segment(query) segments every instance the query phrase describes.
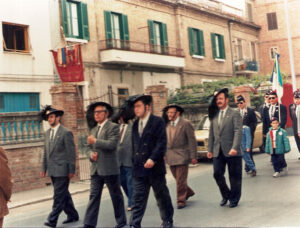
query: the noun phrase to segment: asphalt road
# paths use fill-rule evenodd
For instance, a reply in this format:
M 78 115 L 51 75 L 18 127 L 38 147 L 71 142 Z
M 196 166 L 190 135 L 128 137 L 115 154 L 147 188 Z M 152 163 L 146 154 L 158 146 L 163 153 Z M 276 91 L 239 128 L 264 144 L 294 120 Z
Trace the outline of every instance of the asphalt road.
M 253 178 L 244 173 L 243 177 L 242 196 L 239 206 L 235 208 L 221 207 L 219 205 L 221 198 L 218 188 L 212 176 L 212 164 L 208 162 L 201 162 L 198 166 L 190 168 L 189 180 L 189 184 L 197 194 L 189 200 L 186 208 L 179 210 L 175 208 L 174 221 L 174 227 L 280 227 L 300 227 L 300 162 L 298 159 L 298 152 L 295 146 L 293 138 L 289 138 L 292 144 L 292 151 L 286 155 L 289 171 L 289 175 L 276 178 L 272 178 L 273 170 L 270 161 L 270 157 L 265 154 L 258 154 L 254 156 L 257 167 L 257 176 Z M 9 215 L 5 218 L 4 227 L 42 227 L 52 206 L 52 200 L 43 202 L 18 208 L 12 209 Z M 98 222 L 98 227 L 114 227 L 115 223 L 112 205 L 108 192 L 105 190 L 102 197 Z M 148 203 L 148 206 L 142 224 L 145 227 L 158 227 L 161 223 L 155 200 L 151 191 Z M 66 227 L 81 227 L 89 196 L 88 192 L 79 194 L 73 197 L 75 205 L 79 212 L 80 218 L 79 222 L 63 226 Z M 173 179 L 168 173 L 168 183 L 174 207 L 176 205 L 175 183 Z M 57 225 L 62 227 L 61 222 L 67 217 L 62 213 Z M 128 220 L 131 214 L 126 211 Z

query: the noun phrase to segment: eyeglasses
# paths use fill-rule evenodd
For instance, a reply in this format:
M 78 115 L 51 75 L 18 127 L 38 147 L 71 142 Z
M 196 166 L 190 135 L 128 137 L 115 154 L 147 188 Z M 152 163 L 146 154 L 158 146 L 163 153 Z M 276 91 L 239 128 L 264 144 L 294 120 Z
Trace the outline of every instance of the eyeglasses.
M 277 98 L 275 97 L 269 97 L 269 100 L 273 99 L 273 100 Z
M 243 104 L 245 102 L 237 102 L 236 104 L 238 105 L 239 104 Z
M 94 111 L 94 114 L 99 114 L 103 112 L 107 112 L 104 110 L 100 110 L 102 111 Z
M 269 98 L 269 96 L 265 96 L 265 98 Z

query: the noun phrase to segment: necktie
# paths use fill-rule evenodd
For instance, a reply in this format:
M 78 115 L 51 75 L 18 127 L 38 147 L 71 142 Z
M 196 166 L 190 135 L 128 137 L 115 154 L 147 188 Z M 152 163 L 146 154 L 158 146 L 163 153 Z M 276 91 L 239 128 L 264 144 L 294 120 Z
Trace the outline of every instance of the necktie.
M 98 138 L 100 131 L 101 126 L 98 126 L 96 136 Z
M 219 122 L 219 129 L 222 124 L 223 119 L 223 115 L 224 111 L 222 110 L 221 110 Z
M 50 141 L 53 141 L 54 139 L 54 129 L 51 129 L 50 132 Z
M 171 124 L 173 128 L 174 126 L 175 128 L 175 122 L 173 120 Z
M 140 138 L 142 136 L 143 130 L 143 124 L 142 120 L 139 121 L 140 125 L 139 132 Z
M 122 136 L 125 128 L 125 125 L 123 124 L 121 125 L 120 136 L 120 142 L 122 140 Z

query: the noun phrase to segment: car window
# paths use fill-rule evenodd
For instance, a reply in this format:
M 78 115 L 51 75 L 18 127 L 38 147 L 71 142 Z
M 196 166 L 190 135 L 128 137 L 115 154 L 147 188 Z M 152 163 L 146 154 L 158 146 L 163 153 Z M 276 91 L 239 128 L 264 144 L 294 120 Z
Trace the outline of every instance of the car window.
M 196 129 L 199 130 L 208 130 L 210 126 L 210 122 L 208 116 L 204 116 L 203 118 L 198 125 Z

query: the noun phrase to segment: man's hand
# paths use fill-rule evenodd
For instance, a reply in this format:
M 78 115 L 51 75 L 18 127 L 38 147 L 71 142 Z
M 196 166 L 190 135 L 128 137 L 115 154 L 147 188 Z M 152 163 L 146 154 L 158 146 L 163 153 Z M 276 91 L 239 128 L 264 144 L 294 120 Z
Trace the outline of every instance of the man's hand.
M 198 160 L 196 159 L 192 159 L 191 162 L 194 166 L 195 165 L 198 163 Z
M 91 144 L 92 145 L 96 143 L 96 138 L 92 135 L 90 135 L 87 139 L 88 144 Z
M 298 137 L 300 138 L 300 133 L 298 133 Z
M 208 159 L 212 159 L 213 157 L 213 153 L 211 152 L 207 152 L 207 157 Z
M 92 152 L 91 157 L 92 160 L 96 162 L 98 159 L 98 153 L 96 152 Z
M 229 155 L 232 156 L 236 156 L 237 154 L 237 150 L 233 149 L 232 148 L 229 152 Z
M 246 152 L 250 152 L 250 148 L 248 148 L 247 147 Z
M 69 173 L 68 178 L 71 179 L 75 176 L 74 175 L 73 173 Z
M 144 165 L 144 168 L 152 168 L 155 164 L 153 160 L 149 159 L 148 159 Z
M 267 135 L 263 134 L 263 137 L 266 138 L 266 136 Z
M 43 178 L 45 177 L 45 172 L 40 172 L 40 177 Z

